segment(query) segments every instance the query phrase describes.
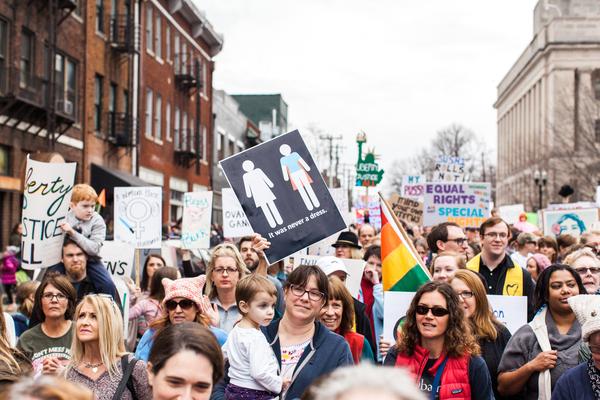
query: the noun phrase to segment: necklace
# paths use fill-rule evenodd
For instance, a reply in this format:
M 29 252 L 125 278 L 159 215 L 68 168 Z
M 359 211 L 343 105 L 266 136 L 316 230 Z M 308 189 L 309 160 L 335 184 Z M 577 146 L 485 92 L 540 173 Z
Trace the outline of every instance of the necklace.
M 93 373 L 97 373 L 99 367 L 103 364 L 102 362 L 95 364 L 90 363 L 83 361 L 85 367 L 91 369 Z

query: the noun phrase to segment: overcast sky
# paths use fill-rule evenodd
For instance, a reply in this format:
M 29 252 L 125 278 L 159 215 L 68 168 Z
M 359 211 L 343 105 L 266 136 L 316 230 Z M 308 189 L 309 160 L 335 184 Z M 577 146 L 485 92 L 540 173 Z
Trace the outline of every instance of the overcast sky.
M 363 129 L 368 135 L 367 147 L 375 147 L 384 167 L 390 167 L 394 160 L 409 157 L 427 144 L 439 129 L 456 122 L 469 127 L 491 146 L 496 148 L 496 113 L 493 107 L 497 85 L 532 39 L 533 10 L 537 0 L 462 0 L 458 1 L 438 0 L 409 1 L 405 0 L 195 0 L 218 32 L 224 35 L 224 49 L 215 59 L 214 87 L 232 93 L 281 93 L 289 107 L 289 127 L 304 130 L 313 123 L 329 134 L 344 136 L 345 162 L 356 162 L 355 134 Z

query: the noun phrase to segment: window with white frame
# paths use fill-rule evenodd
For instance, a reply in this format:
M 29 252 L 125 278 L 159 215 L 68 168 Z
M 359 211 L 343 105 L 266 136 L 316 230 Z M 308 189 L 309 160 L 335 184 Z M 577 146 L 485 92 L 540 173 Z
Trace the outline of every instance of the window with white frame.
M 201 73 L 202 75 L 202 94 L 205 96 L 207 96 L 207 89 L 208 85 L 207 78 L 207 68 L 208 64 L 206 63 L 204 63 L 202 67 Z
M 170 27 L 167 23 L 165 30 L 165 59 L 170 62 L 172 60 L 171 49 L 171 32 Z
M 157 58 L 162 58 L 162 47 L 161 26 L 161 18 L 159 13 L 157 11 L 156 16 L 154 31 L 155 48 L 155 54 Z
M 181 143 L 180 126 L 180 109 L 177 107 L 175 107 L 174 134 L 175 149 L 180 151 L 181 147 Z
M 145 124 L 145 136 L 151 139 L 153 136 L 152 128 L 153 116 L 153 93 L 151 89 L 146 89 L 146 101 Z
M 175 34 L 174 41 L 174 67 L 175 73 L 179 73 L 180 63 L 180 36 L 177 34 Z
M 147 3 L 146 14 L 146 48 L 148 52 L 153 53 L 153 46 L 154 42 L 153 31 L 153 14 L 152 7 L 148 4 Z
M 155 133 L 155 137 L 157 141 L 162 141 L 162 125 L 161 127 L 162 121 L 162 97 L 157 92 L 156 96 L 156 100 L 154 116 L 154 121 L 155 125 L 154 127 Z
M 172 142 L 171 120 L 171 106 L 169 102 L 166 103 L 165 114 L 165 118 L 166 136 L 166 140 L 170 142 L 171 140 Z
M 187 47 L 187 43 L 183 42 L 182 45 L 180 61 L 181 65 L 181 70 L 182 74 L 187 74 L 188 72 L 188 66 Z

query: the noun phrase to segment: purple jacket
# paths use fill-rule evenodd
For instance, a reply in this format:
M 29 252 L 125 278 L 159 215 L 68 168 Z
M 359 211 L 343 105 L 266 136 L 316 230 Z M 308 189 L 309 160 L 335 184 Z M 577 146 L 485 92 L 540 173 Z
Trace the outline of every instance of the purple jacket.
M 2 267 L 0 275 L 2 284 L 17 284 L 16 278 L 16 274 L 19 264 L 19 262 L 15 255 L 11 253 L 5 253 L 2 262 Z

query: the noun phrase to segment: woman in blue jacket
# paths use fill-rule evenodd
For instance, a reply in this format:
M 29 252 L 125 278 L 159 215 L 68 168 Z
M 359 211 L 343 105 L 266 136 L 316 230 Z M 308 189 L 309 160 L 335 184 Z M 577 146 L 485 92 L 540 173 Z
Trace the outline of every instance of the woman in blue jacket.
M 328 278 L 318 266 L 310 266 L 304 265 L 297 268 L 290 274 L 284 287 L 285 309 L 284 315 L 281 319 L 274 321 L 267 327 L 263 329 L 263 333 L 267 339 L 279 363 L 284 384 L 284 388 L 281 394 L 281 400 L 298 399 L 314 380 L 341 366 L 354 364 L 349 347 L 344 338 L 332 332 L 317 320 L 321 310 L 328 298 Z M 224 391 L 228 378 L 226 373 L 225 380 L 216 386 L 211 399 L 224 399 Z

